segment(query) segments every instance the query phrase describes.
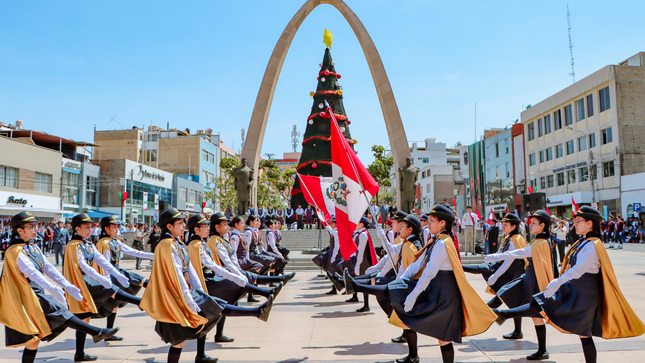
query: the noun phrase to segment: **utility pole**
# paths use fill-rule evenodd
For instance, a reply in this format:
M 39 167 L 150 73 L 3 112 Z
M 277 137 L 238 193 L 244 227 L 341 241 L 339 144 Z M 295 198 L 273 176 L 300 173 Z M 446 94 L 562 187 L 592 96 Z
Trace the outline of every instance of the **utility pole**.
M 567 17 L 568 35 L 570 52 L 571 68 L 570 76 L 572 77 L 572 83 L 575 83 L 575 74 L 574 65 L 573 46 L 571 32 L 570 13 L 569 8 L 567 3 Z

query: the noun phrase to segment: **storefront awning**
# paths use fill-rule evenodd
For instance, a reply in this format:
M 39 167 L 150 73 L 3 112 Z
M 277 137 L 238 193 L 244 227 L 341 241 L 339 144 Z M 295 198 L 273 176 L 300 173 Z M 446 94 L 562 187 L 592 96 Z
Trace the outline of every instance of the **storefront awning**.
M 114 214 L 108 212 L 98 211 L 88 211 L 87 214 L 88 214 L 90 218 L 99 218 L 108 217 L 114 215 Z
M 68 211 L 62 210 L 48 209 L 30 208 L 18 207 L 4 206 L 0 206 L 0 215 L 10 217 L 23 211 L 27 210 L 32 213 L 35 217 L 52 218 L 60 218 L 64 216 Z

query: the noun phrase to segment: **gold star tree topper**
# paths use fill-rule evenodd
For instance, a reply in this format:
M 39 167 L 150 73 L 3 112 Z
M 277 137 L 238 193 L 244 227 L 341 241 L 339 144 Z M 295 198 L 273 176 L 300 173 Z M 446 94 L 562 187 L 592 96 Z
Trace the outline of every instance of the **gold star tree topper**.
M 333 35 L 325 28 L 324 34 L 323 38 L 324 38 L 323 42 L 325 43 L 328 48 L 331 48 Z

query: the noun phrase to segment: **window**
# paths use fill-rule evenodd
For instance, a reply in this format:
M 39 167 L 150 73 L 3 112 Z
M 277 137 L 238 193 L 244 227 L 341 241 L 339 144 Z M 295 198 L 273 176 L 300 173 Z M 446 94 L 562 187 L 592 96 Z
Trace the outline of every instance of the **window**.
M 551 133 L 552 129 L 551 124 L 550 115 L 545 115 L 544 118 L 544 133 L 545 135 Z
M 543 150 L 539 152 L 539 162 L 542 163 L 545 161 L 544 156 L 544 152 Z
M 34 190 L 42 192 L 51 193 L 52 189 L 52 175 L 38 172 L 36 172 L 35 177 Z
M 535 189 L 537 188 L 537 180 L 533 179 L 530 182 L 530 186 Z
M 582 151 L 587 149 L 587 138 L 583 136 L 578 139 L 578 151 Z
M 206 150 L 202 150 L 202 160 L 207 161 L 208 159 L 208 152 Z
M 144 156 L 145 154 L 145 158 L 144 163 L 154 162 L 157 161 L 157 150 L 146 150 Z
M 579 121 L 583 120 L 586 116 L 585 115 L 585 105 L 584 98 L 578 99 L 580 100 L 575 101 L 576 107 L 576 120 Z
M 558 173 L 557 175 L 556 173 L 557 185 L 558 186 L 563 186 L 565 184 L 565 180 L 564 173 Z
M 529 141 L 534 139 L 535 138 L 534 123 L 532 122 L 530 123 L 529 123 L 527 127 L 528 131 L 528 139 Z
M 552 148 L 548 148 L 546 151 L 546 160 L 549 161 L 553 159 L 553 154 L 552 150 L 553 150 Z
M 610 100 L 609 87 L 607 86 L 599 91 L 600 111 L 601 112 L 610 109 Z
M 546 179 L 545 177 L 541 177 L 540 180 L 541 189 L 545 189 L 546 187 Z
M 554 118 L 554 126 L 555 130 L 558 130 L 562 128 L 561 110 L 559 109 L 555 111 L 554 112 L 553 114 Z
M 572 124 L 573 122 L 572 109 L 572 105 L 570 104 L 564 107 L 565 115 L 564 114 L 565 121 L 565 125 L 567 126 Z
M 556 148 L 556 158 L 559 158 L 563 156 L 563 144 L 558 144 L 560 145 L 556 145 L 555 150 Z
M 543 128 L 543 120 L 544 119 L 540 118 L 538 120 L 538 137 L 540 137 L 544 135 Z
M 18 182 L 18 169 L 12 167 L 4 166 L 0 166 L 0 186 L 13 188 L 17 188 Z
M 567 155 L 570 155 L 574 153 L 575 151 L 575 147 L 574 142 L 572 139 L 570 142 L 569 140 L 566 144 Z
M 71 173 L 63 170 L 62 175 L 62 195 L 63 203 L 68 204 L 79 205 L 79 178 L 80 174 Z
M 549 175 L 548 177 L 547 175 L 547 186 L 548 188 L 552 188 L 554 185 L 554 177 L 553 175 Z
M 157 142 L 158 136 L 158 134 L 148 134 L 147 137 L 147 141 L 152 142 Z
M 587 167 L 584 167 L 579 169 L 579 176 L 580 182 L 583 182 L 589 180 L 588 169 Z
M 495 146 L 495 153 L 496 157 L 499 157 L 499 143 L 496 143 Z
M 94 207 L 98 207 L 97 194 L 97 178 L 95 177 L 87 176 L 86 179 L 86 205 L 92 206 Z
M 429 158 L 425 158 L 425 156 L 422 160 L 423 163 L 425 164 L 429 163 Z
M 572 184 L 576 182 L 576 171 L 574 170 L 569 170 L 567 173 L 567 182 L 568 184 Z
M 180 202 L 187 202 L 188 198 L 188 192 L 187 188 L 181 187 L 179 189 L 179 193 L 178 198 Z
M 592 148 L 596 146 L 596 144 L 595 133 L 593 133 L 589 135 L 589 147 Z
M 615 175 L 614 168 L 614 161 L 611 161 L 603 163 L 603 177 L 608 177 L 613 176 Z
M 593 96 L 594 95 L 590 94 L 586 96 L 587 104 L 587 116 L 590 117 L 594 115 L 593 108 Z
M 602 132 L 601 133 L 601 145 L 604 145 L 612 142 L 613 140 L 612 133 L 612 129 L 611 127 L 600 131 Z
M 535 153 L 529 155 L 529 165 L 532 166 L 536 164 L 536 158 Z

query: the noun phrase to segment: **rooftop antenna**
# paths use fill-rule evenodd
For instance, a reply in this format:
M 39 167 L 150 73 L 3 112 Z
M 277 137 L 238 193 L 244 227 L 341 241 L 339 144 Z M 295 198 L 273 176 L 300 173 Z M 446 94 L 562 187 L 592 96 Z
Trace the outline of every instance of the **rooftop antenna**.
M 116 114 L 114 114 L 111 118 L 109 122 L 107 123 L 114 122 L 120 126 L 121 126 L 122 130 L 126 130 L 126 128 L 120 123 L 115 119 Z
M 293 126 L 293 131 L 292 129 L 291 136 L 292 148 L 294 153 L 297 152 L 297 147 L 299 142 L 300 132 L 297 131 L 297 127 L 295 123 Z
M 569 75 L 572 77 L 572 83 L 575 83 L 574 59 L 573 52 L 573 46 L 571 32 L 570 13 L 568 3 L 567 5 L 567 15 L 568 35 L 570 52 L 571 64 L 571 71 Z
M 240 149 L 241 151 L 244 147 L 245 139 L 245 130 L 243 127 L 241 130 L 241 144 Z

